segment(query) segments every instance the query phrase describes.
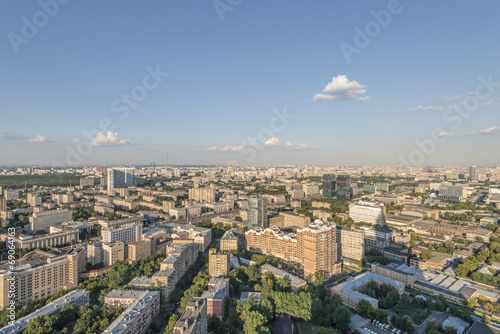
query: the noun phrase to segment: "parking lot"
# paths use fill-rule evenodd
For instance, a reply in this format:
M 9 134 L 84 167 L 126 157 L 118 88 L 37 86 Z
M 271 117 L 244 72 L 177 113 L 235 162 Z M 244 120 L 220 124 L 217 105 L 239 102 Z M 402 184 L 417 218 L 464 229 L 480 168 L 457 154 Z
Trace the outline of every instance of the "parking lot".
M 371 331 L 372 332 L 379 334 L 384 334 L 393 333 L 392 330 L 392 328 L 390 327 L 386 330 L 380 328 L 373 324 L 371 324 L 367 326 L 367 329 Z M 363 334 L 367 334 L 368 332 L 365 330 L 362 331 Z

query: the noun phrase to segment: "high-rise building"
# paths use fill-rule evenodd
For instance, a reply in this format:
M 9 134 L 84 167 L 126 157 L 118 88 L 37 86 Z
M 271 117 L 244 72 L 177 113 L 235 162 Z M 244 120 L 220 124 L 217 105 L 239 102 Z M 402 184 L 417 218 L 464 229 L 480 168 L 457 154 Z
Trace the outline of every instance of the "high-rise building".
M 318 272 L 323 273 L 327 276 L 339 274 L 341 270 L 341 264 L 338 260 L 338 252 L 336 234 L 336 224 L 317 220 L 315 222 L 306 227 L 297 229 L 297 233 L 287 233 L 282 231 L 276 227 L 263 229 L 261 228 L 249 229 L 245 234 L 247 246 L 247 250 L 258 253 L 272 255 L 283 259 L 287 261 L 292 261 L 300 263 L 304 266 L 304 275 L 311 276 Z
M 217 252 L 217 250 L 213 248 L 209 250 L 209 273 L 211 277 L 215 277 L 224 276 L 228 275 L 230 270 L 230 252 L 226 251 Z
M 133 187 L 137 186 L 137 182 L 136 169 L 132 167 L 133 168 L 108 168 L 107 175 L 107 189 L 110 190 L 121 188 Z
M 385 206 L 382 204 L 374 202 L 368 202 L 360 201 L 357 203 L 351 203 L 349 206 L 349 217 L 353 219 L 355 223 L 362 222 L 374 225 L 385 226 L 386 214 Z
M 71 221 L 72 215 L 71 211 L 64 209 L 59 209 L 57 210 L 52 210 L 39 212 L 35 212 L 29 219 L 30 223 L 27 225 L 25 227 L 28 233 L 35 233 L 42 230 L 48 232 L 50 231 L 50 226 L 55 226 L 59 225 L 64 222 Z
M 337 226 L 337 241 L 339 253 L 339 257 L 343 260 L 344 264 L 353 265 L 358 265 L 364 255 L 365 251 L 364 230 L 353 226 L 352 228 Z
M 260 197 L 256 197 L 254 198 L 249 198 L 248 201 L 249 208 L 248 211 L 248 227 L 251 228 L 259 227 L 264 228 L 268 227 L 267 210 L 267 199 Z
M 0 211 L 6 211 L 6 199 L 3 197 L 1 197 L 0 200 Z
M 336 184 L 335 175 L 333 174 L 324 174 L 323 177 L 323 197 L 326 198 L 333 198 L 336 192 Z
M 27 202 L 30 206 L 34 207 L 43 205 L 42 204 L 42 199 L 39 193 L 28 193 L 27 196 Z
M 125 259 L 125 244 L 120 241 L 116 241 L 112 243 L 105 243 L 102 245 L 103 255 L 103 261 L 105 266 L 109 266 L 114 264 L 117 260 L 124 261 Z
M 4 196 L 7 201 L 11 200 L 15 200 L 19 199 L 19 190 L 13 189 L 15 190 L 9 189 L 5 189 L 4 192 Z
M 349 175 L 338 175 L 337 177 L 336 184 L 336 188 L 337 200 L 342 201 L 349 201 L 351 197 L 350 195 L 350 191 L 351 179 Z
M 190 201 L 191 200 L 193 200 L 198 202 L 202 201 L 213 202 L 215 201 L 215 191 L 214 189 L 206 188 L 200 188 L 194 187 L 196 188 L 190 188 L 188 193 Z
M 475 166 L 470 166 L 469 169 L 469 181 L 477 181 L 478 179 L 478 174 L 477 167 Z
M 102 241 L 105 242 L 111 243 L 115 241 L 120 241 L 125 242 L 134 241 L 138 239 L 142 236 L 143 232 L 143 227 L 142 223 L 132 223 L 115 227 L 105 228 L 101 230 Z
M 99 263 L 103 263 L 103 250 L 102 245 L 101 243 L 98 243 L 94 244 L 88 244 L 87 247 L 87 262 L 92 263 L 90 264 L 95 265 Z
M 143 239 L 144 240 L 139 240 L 128 244 L 128 260 L 132 262 L 135 262 L 139 260 L 147 257 L 151 255 L 151 240 Z

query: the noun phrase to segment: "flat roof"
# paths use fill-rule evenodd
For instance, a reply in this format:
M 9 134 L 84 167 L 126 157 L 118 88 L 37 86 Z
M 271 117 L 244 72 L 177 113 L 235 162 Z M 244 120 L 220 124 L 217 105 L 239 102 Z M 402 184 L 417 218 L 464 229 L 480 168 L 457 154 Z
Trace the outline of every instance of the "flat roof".
M 266 270 L 272 273 L 277 276 L 285 279 L 291 283 L 293 285 L 298 286 L 303 285 L 307 283 L 306 281 L 294 275 L 268 264 L 265 264 L 260 267 L 260 270 Z

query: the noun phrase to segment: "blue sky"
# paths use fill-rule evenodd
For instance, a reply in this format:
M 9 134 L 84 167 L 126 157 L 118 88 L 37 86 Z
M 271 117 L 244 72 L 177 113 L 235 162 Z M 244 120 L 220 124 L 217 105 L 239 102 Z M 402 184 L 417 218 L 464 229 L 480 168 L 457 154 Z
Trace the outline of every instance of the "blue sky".
M 246 0 L 133 2 L 129 1 L 46 1 L 2 2 L 0 6 L 0 95 L 0 164 L 140 164 L 152 162 L 164 164 L 167 150 L 171 164 L 398 164 L 404 162 L 423 164 L 497 165 L 500 134 L 500 88 L 479 87 L 480 96 L 474 93 L 481 77 L 500 82 L 499 3 L 495 1 L 472 2 L 466 1 L 344 1 L 250 1 Z M 127 117 L 115 112 L 123 96 L 133 93 L 139 98 Z M 285 110 L 295 118 L 270 129 L 273 119 Z M 372 11 L 390 13 L 390 18 L 383 25 L 376 23 Z M 367 46 L 355 42 L 358 30 L 369 36 Z M 157 69 L 164 74 L 158 82 L 146 76 Z M 347 59 L 340 45 L 358 48 Z M 112 124 L 112 129 L 98 127 L 103 120 Z M 475 103 L 469 110 L 459 113 L 465 103 Z M 450 117 L 461 117 L 460 123 L 449 121 Z M 144 79 L 153 88 L 145 91 Z M 448 122 L 442 116 L 448 112 Z

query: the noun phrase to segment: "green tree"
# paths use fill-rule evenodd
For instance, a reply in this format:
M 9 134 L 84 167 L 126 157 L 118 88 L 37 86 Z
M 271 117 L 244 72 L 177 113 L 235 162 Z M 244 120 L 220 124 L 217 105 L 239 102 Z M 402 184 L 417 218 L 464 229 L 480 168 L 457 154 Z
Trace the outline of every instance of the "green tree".
M 363 299 L 359 301 L 357 311 L 361 316 L 367 318 L 371 318 L 374 311 L 373 305 L 367 300 L 365 299 Z

